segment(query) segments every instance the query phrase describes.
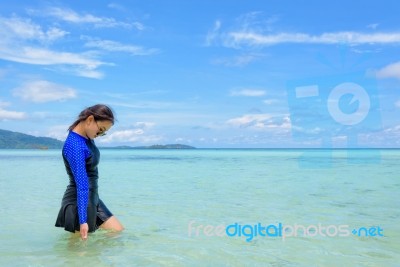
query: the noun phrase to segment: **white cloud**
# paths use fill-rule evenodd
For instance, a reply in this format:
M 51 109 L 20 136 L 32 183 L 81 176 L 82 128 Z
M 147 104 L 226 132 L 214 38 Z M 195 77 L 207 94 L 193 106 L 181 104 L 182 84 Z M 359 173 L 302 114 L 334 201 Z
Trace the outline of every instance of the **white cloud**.
M 295 126 L 292 126 L 292 129 L 297 132 L 302 133 L 309 135 L 319 135 L 324 132 L 327 131 L 322 128 L 318 127 L 311 128 Z
M 173 107 L 176 109 L 182 108 L 186 107 L 186 105 L 178 102 L 169 102 L 149 101 L 141 101 L 136 103 L 132 101 L 128 102 L 109 102 L 110 105 L 130 108 L 141 109 L 171 109 L 169 108 Z
M 111 3 L 106 6 L 109 8 L 114 9 L 120 11 L 126 11 L 126 8 L 123 6 L 119 4 L 115 3 Z
M 215 59 L 211 62 L 214 64 L 218 65 L 222 65 L 230 67 L 238 67 L 245 66 L 263 57 L 263 55 L 253 54 L 249 54 L 245 55 L 242 55 L 236 56 L 229 58 L 221 58 Z
M 92 24 L 96 27 L 103 28 L 115 28 L 113 27 L 135 28 L 138 30 L 143 30 L 144 26 L 139 22 L 131 23 L 122 22 L 118 21 L 113 18 L 103 17 L 98 17 L 91 14 L 80 14 L 70 9 L 57 7 L 47 9 L 46 15 L 51 16 L 63 21 L 71 23 L 80 24 Z
M 17 17 L 8 18 L 0 17 L 0 31 L 3 36 L 2 37 L 3 41 L 10 39 L 14 41 L 23 40 L 32 40 L 46 43 L 54 41 L 63 37 L 69 33 L 60 29 L 55 27 L 51 27 L 47 30 L 43 30 L 41 26 L 33 22 L 29 19 L 25 19 Z
M 272 26 L 278 19 L 277 16 L 262 20 L 260 12 L 252 12 L 243 15 L 236 19 L 236 22 L 223 29 L 220 21 L 216 21 L 214 28 L 210 31 L 206 37 L 206 44 L 209 45 L 213 44 L 228 47 L 237 48 L 249 46 L 269 46 L 287 43 L 312 44 L 350 44 L 354 45 L 361 44 L 379 44 L 400 43 L 400 32 L 378 32 L 374 31 L 369 33 L 367 32 L 343 31 L 337 32 L 324 32 L 320 34 L 313 34 L 298 32 L 275 32 Z M 378 24 L 372 24 L 367 27 L 373 31 L 377 28 Z
M 268 18 L 263 17 L 263 12 L 257 11 L 253 12 L 251 12 L 245 13 L 236 18 L 236 27 L 240 29 L 240 31 L 250 31 L 248 30 L 259 32 L 269 32 L 273 30 L 273 26 L 278 20 L 279 22 L 279 16 L 275 15 L 267 17 Z
M 377 79 L 378 78 L 395 78 L 400 79 L 400 61 L 392 64 L 390 64 L 377 71 L 376 72 Z
M 57 65 L 61 64 L 83 66 L 88 69 L 94 69 L 101 65 L 106 63 L 91 59 L 85 55 L 81 55 L 73 53 L 63 52 L 58 52 L 40 48 L 24 47 L 18 51 L 14 50 L 11 50 L 0 52 L 0 56 L 4 59 L 18 62 L 23 63 L 43 65 Z
M 350 50 L 355 53 L 360 54 L 365 54 L 378 53 L 382 51 L 382 48 L 374 47 L 376 48 L 368 49 L 362 48 L 362 49 L 358 47 L 353 46 Z
M 400 100 L 399 100 L 395 102 L 395 106 L 399 108 L 400 108 Z
M 270 105 L 278 103 L 280 101 L 277 99 L 267 99 L 263 101 L 265 104 Z
M 68 70 L 65 70 L 65 72 L 70 72 L 78 76 L 89 78 L 100 79 L 104 77 L 104 75 L 102 72 L 95 70 L 89 69 L 85 67 L 81 68 L 77 68 Z
M 383 132 L 387 134 L 392 134 L 398 136 L 400 133 L 400 125 L 396 125 L 396 126 L 389 127 L 385 129 L 384 130 Z
M 248 114 L 240 117 L 234 118 L 227 121 L 227 124 L 238 127 L 246 127 L 253 126 L 257 128 L 260 124 L 264 124 L 264 122 L 272 118 L 272 116 L 268 114 Z
M 55 125 L 57 126 L 53 126 L 48 129 L 47 134 L 46 136 L 49 137 L 57 139 L 62 141 L 65 140 L 68 134 L 67 128 L 68 130 L 69 125 Z
M 220 20 L 216 20 L 214 24 L 213 29 L 209 31 L 206 37 L 206 46 L 210 46 L 215 40 L 218 36 L 219 29 L 221 28 L 221 22 Z
M 27 64 L 51 66 L 58 71 L 64 72 L 83 77 L 100 79 L 105 75 L 97 69 L 103 65 L 114 65 L 96 59 L 96 53 L 84 52 L 78 52 L 56 51 L 48 46 L 54 42 L 61 39 L 69 33 L 57 27 L 52 26 L 44 27 L 35 23 L 30 19 L 15 17 L 8 18 L 0 17 L 0 36 L 2 36 L 0 43 L 0 59 Z M 98 26 L 111 27 L 124 26 L 135 27 L 142 30 L 144 26 L 137 22 L 127 25 L 108 18 L 101 18 L 90 15 L 80 15 L 71 10 L 64 10 L 60 8 L 52 8 L 50 14 L 66 21 L 78 23 L 92 23 Z M 149 49 L 139 46 L 127 45 L 112 41 L 106 40 L 90 40 L 86 43 L 86 47 L 102 49 L 106 51 L 122 52 L 129 53 L 133 55 L 150 55 L 158 52 L 158 49 Z M 31 9 L 30 13 L 40 13 Z
M 151 128 L 155 126 L 155 123 L 151 122 L 137 122 L 133 125 L 138 128 L 145 129 Z
M 382 44 L 391 43 L 400 43 L 400 33 L 396 32 L 390 33 L 363 33 L 347 31 L 349 32 L 341 32 L 323 33 L 319 35 L 312 35 L 304 33 L 287 33 L 265 34 L 249 31 L 234 31 L 226 34 L 225 41 L 224 40 L 225 45 L 230 47 L 251 46 L 268 46 L 286 43 L 330 44 L 374 44 L 378 43 Z
M 14 96 L 18 96 L 24 100 L 39 103 L 44 102 L 57 101 L 61 101 L 76 97 L 76 91 L 72 88 L 57 84 L 42 80 L 38 80 L 40 81 L 35 81 L 26 83 L 20 87 L 13 90 Z
M 116 52 L 125 52 L 129 53 L 133 55 L 150 55 L 154 54 L 158 52 L 158 49 L 147 49 L 143 47 L 139 46 L 122 44 L 121 43 L 109 40 L 89 40 L 85 45 L 86 47 L 97 48 L 107 51 Z
M 61 38 L 67 33 L 57 28 L 53 27 L 45 31 L 38 25 L 28 19 L 12 18 L 4 18 L 0 17 L 0 34 L 2 37 L 0 41 L 0 59 L 21 63 L 37 65 L 58 66 L 61 70 L 63 66 L 68 66 L 67 71 L 79 76 L 93 78 L 100 78 L 104 75 L 96 69 L 102 65 L 109 64 L 102 62 L 93 58 L 93 55 L 81 53 L 74 53 L 53 51 L 47 47 L 43 48 L 43 43 L 47 44 L 57 39 Z
M 90 78 L 96 78 L 98 79 L 103 77 L 103 73 L 97 70 L 98 67 L 102 65 L 112 65 L 91 58 L 85 55 L 65 52 L 59 52 L 46 49 L 30 47 L 27 46 L 21 47 L 9 45 L 10 46 L 2 46 L 0 43 L 0 59 L 21 63 L 37 65 L 60 66 L 61 71 L 64 68 L 61 66 L 69 65 L 64 71 L 72 73 L 78 76 Z
M 375 23 L 367 25 L 367 28 L 374 29 L 374 30 L 378 28 L 377 27 L 380 25 L 378 23 Z
M 263 12 L 249 12 L 242 15 L 235 19 L 233 25 L 227 25 L 232 29 L 237 29 L 238 32 L 256 32 L 260 33 L 272 31 L 272 25 L 278 21 L 278 16 L 272 16 L 265 19 L 261 18 Z M 227 31 L 222 31 L 222 24 L 221 20 L 216 20 L 213 27 L 206 36 L 206 46 L 209 46 L 213 44 L 220 45 L 228 46 L 232 46 L 232 44 L 228 44 L 232 41 L 230 35 L 233 30 Z
M 144 130 L 142 129 L 129 129 L 127 130 L 123 130 L 115 131 L 111 133 L 110 134 L 100 138 L 99 141 L 103 143 L 125 143 L 123 144 L 132 143 L 152 143 L 161 141 L 163 139 L 161 136 L 153 135 L 146 135 Z
M 19 120 L 24 119 L 26 118 L 26 114 L 23 112 L 11 111 L 5 110 L 0 108 L 0 120 Z
M 2 108 L 7 107 L 11 105 L 12 104 L 8 102 L 4 102 L 0 100 L 0 108 Z
M 9 102 L 4 102 L 0 101 L 0 120 L 21 120 L 26 118 L 27 117 L 25 112 L 21 112 L 15 111 L 6 110 L 5 108 L 11 105 Z
M 278 129 L 288 131 L 291 127 L 290 118 L 287 115 L 283 116 L 273 116 L 269 114 L 246 114 L 246 115 L 228 120 L 226 123 L 231 126 L 242 128 L 261 129 Z
M 233 90 L 230 95 L 233 96 L 243 96 L 254 97 L 263 96 L 267 93 L 263 90 L 253 89 L 244 89 L 240 90 Z
M 125 129 L 120 130 L 116 130 L 111 132 L 105 136 L 100 138 L 99 141 L 103 143 L 119 143 L 131 145 L 129 144 L 133 143 L 137 143 L 141 144 L 143 143 L 148 144 L 152 144 L 160 141 L 163 139 L 161 136 L 149 133 L 149 132 L 156 124 L 152 122 L 137 122 L 133 124 L 133 127 Z

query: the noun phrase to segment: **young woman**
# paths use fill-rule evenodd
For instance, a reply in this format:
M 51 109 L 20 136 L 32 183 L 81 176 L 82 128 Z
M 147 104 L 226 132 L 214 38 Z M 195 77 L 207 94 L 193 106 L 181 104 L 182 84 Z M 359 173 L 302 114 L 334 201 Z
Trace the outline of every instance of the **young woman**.
M 88 232 L 93 232 L 99 228 L 117 231 L 123 231 L 122 225 L 101 200 L 98 193 L 98 170 L 97 166 L 99 162 L 100 154 L 93 140 L 96 137 L 105 135 L 108 130 L 114 125 L 114 116 L 112 111 L 108 106 L 99 104 L 88 108 L 82 111 L 77 119 L 69 128 L 69 133 L 63 147 L 62 154 L 67 173 L 69 177 L 69 183 L 62 199 L 61 207 L 55 225 L 57 227 L 64 227 L 65 230 L 73 233 L 78 230 L 82 239 L 86 240 L 88 236 Z

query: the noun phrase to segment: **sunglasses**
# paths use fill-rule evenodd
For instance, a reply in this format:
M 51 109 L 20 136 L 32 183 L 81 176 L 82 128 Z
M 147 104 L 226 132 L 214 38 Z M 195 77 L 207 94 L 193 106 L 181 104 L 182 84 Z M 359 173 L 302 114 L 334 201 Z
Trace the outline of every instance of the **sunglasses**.
M 100 129 L 99 125 L 98 125 L 97 121 L 95 121 L 99 131 L 97 132 L 96 136 L 103 136 L 107 134 L 105 129 Z

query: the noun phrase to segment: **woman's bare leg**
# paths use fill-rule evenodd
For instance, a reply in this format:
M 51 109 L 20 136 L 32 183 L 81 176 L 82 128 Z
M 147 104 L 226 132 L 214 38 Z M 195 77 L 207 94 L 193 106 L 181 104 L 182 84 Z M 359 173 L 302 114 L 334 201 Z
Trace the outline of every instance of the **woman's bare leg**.
M 124 228 L 123 226 L 118 220 L 115 216 L 112 216 L 102 224 L 99 227 L 99 228 L 104 229 L 116 231 L 119 231 L 117 232 L 124 230 Z

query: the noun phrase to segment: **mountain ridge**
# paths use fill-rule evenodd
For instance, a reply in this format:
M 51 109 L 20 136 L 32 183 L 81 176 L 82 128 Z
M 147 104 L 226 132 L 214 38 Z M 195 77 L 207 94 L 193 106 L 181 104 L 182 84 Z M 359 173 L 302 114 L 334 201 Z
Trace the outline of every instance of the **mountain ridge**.
M 22 133 L 5 130 L 0 129 L 0 149 L 61 149 L 63 145 L 62 141 L 53 138 L 47 137 L 37 137 L 30 135 Z
M 156 144 L 157 145 L 143 146 L 124 146 L 106 147 L 100 147 L 103 149 L 195 149 L 195 147 L 187 145 L 181 144 L 168 144 L 164 145 Z
M 37 137 L 30 135 L 22 133 L 5 130 L 0 129 L 0 149 L 58 149 L 62 149 L 64 142 L 54 138 L 46 137 Z M 105 149 L 194 149 L 196 148 L 191 146 L 180 144 L 171 144 L 163 145 L 155 144 L 157 145 L 143 146 L 125 146 L 103 147 L 98 148 Z

